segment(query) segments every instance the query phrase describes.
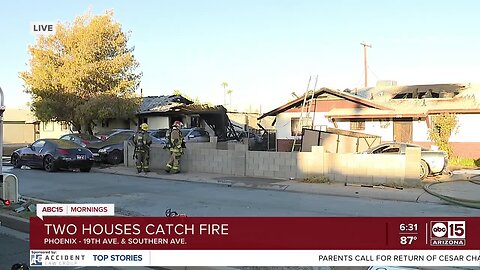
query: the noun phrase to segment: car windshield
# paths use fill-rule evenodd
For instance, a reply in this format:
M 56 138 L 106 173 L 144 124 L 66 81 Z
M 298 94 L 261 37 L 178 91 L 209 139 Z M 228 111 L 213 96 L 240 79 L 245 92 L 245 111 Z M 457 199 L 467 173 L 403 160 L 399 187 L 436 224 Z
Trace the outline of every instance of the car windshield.
M 420 147 L 422 151 L 428 151 L 429 149 L 422 147 L 418 145 L 412 144 L 406 144 L 407 147 Z
M 105 141 L 112 144 L 120 143 L 131 138 L 134 133 L 132 132 L 120 132 L 122 133 L 118 133 L 111 136 Z
M 127 129 L 113 129 L 111 130 L 97 133 L 96 135 L 99 136 L 109 136 L 120 131 L 123 131 Z
M 66 140 L 56 140 L 51 142 L 57 145 L 57 147 L 63 148 L 66 149 L 71 149 L 81 147 L 78 144 L 72 141 Z

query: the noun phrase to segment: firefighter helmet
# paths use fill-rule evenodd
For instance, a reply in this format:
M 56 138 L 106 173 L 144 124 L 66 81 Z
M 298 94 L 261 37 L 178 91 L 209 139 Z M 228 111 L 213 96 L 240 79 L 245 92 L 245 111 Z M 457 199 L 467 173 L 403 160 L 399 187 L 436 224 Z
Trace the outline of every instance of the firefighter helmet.
M 144 123 L 142 123 L 140 127 L 142 130 L 147 131 L 148 129 L 148 124 Z
M 173 125 L 173 127 L 176 127 L 181 128 L 183 125 L 184 124 L 180 121 L 175 121 Z

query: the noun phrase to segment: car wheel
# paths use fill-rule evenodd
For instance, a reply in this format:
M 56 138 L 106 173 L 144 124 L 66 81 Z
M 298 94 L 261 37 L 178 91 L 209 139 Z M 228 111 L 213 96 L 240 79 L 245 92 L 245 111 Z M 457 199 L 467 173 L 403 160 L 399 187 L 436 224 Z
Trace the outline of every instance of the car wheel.
M 54 163 L 54 160 L 52 156 L 50 155 L 49 155 L 44 158 L 44 164 L 43 162 L 44 168 L 47 172 L 52 172 L 57 171 L 57 169 Z
M 122 162 L 123 158 L 123 154 L 118 150 L 113 150 L 108 156 L 108 163 L 115 165 L 120 164 Z
M 91 167 L 86 167 L 84 168 L 80 168 L 80 171 L 83 172 L 90 172 L 91 171 Z
M 420 173 L 420 179 L 422 180 L 426 178 L 429 174 L 430 172 L 428 164 L 423 160 L 421 160 L 420 165 L 421 170 Z
M 19 154 L 13 154 L 11 158 L 11 162 L 14 168 L 19 168 L 21 167 L 20 158 L 18 155 Z

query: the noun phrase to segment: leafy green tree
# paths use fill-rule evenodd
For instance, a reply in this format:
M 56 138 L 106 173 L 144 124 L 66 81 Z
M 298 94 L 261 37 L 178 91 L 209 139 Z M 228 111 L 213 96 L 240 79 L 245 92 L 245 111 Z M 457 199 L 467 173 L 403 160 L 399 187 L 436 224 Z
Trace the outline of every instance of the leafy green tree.
M 452 132 L 456 131 L 457 125 L 458 123 L 456 114 L 452 113 L 444 113 L 432 116 L 432 122 L 429 131 L 429 138 L 438 146 L 440 150 L 445 151 L 451 158 L 453 154 L 453 150 L 449 142 L 450 137 Z
M 222 82 L 221 85 L 223 87 L 224 91 L 224 102 L 223 104 L 225 107 L 226 103 L 226 87 L 228 87 L 228 83 L 226 82 Z
M 117 117 L 133 118 L 141 100 L 134 94 L 139 85 L 142 74 L 135 71 L 139 65 L 133 54 L 133 48 L 127 46 L 128 35 L 122 31 L 121 25 L 113 19 L 113 11 L 107 11 L 104 15 L 94 16 L 88 13 L 76 18 L 73 23 L 58 23 L 54 34 L 46 36 L 40 36 L 34 45 L 29 47 L 30 56 L 29 69 L 19 74 L 25 85 L 25 92 L 31 94 L 32 98 L 31 107 L 37 118 L 43 121 L 62 121 L 70 123 L 78 130 L 91 133 L 94 123 Z
M 229 89 L 229 91 L 228 89 L 226 93 L 229 95 L 229 105 L 232 106 L 232 96 L 233 90 Z

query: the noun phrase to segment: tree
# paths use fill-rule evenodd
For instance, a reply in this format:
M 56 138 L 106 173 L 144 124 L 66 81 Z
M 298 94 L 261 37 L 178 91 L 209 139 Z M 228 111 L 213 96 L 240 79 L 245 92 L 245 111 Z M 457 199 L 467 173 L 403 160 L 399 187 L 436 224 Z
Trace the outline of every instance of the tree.
M 107 11 L 104 15 L 94 16 L 88 13 L 76 18 L 73 24 L 67 23 L 58 23 L 54 34 L 47 36 L 40 36 L 34 45 L 28 47 L 31 58 L 29 62 L 29 70 L 18 73 L 25 84 L 25 91 L 32 96 L 31 108 L 37 118 L 42 121 L 63 121 L 72 124 L 77 130 L 91 133 L 94 123 L 117 117 L 126 118 L 133 118 L 136 110 L 140 103 L 140 99 L 134 94 L 139 85 L 142 74 L 134 72 L 139 65 L 133 55 L 133 48 L 127 47 L 128 35 L 121 30 L 121 25 L 113 20 L 113 11 Z
M 222 82 L 221 85 L 224 89 L 224 102 L 223 104 L 225 107 L 226 103 L 226 87 L 228 87 L 228 83 L 226 82 Z
M 445 151 L 451 158 L 453 151 L 449 143 L 449 140 L 452 133 L 457 127 L 457 123 L 458 123 L 457 119 L 456 114 L 452 113 L 444 113 L 432 116 L 432 121 L 429 131 L 429 138 L 438 146 L 440 150 Z
M 228 89 L 226 93 L 229 95 L 229 104 L 231 108 L 232 104 L 232 96 L 233 90 L 229 89 L 229 91 Z

